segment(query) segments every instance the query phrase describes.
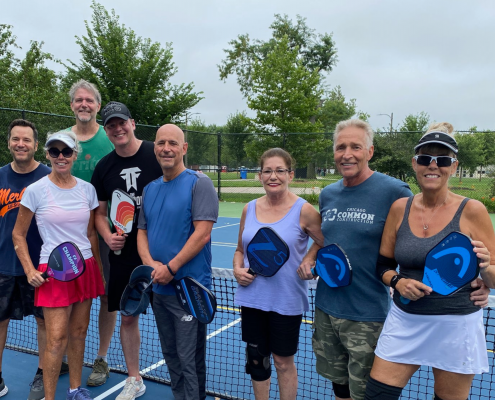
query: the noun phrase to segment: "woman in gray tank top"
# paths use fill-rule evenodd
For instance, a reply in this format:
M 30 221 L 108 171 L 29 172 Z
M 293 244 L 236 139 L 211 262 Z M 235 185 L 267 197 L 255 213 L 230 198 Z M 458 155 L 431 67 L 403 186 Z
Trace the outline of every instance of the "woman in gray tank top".
M 375 351 L 375 361 L 368 381 L 365 399 L 395 400 L 399 398 L 403 388 L 421 365 L 432 367 L 435 380 L 435 400 L 465 400 L 468 396 L 474 375 L 488 371 L 488 362 L 484 332 L 482 307 L 487 305 L 487 288 L 472 294 L 477 286 L 495 287 L 495 261 L 491 261 L 490 254 L 495 255 L 495 235 L 488 212 L 482 203 L 450 192 L 448 188 L 449 177 L 456 173 L 458 145 L 452 135 L 453 127 L 448 123 L 432 124 L 416 146 L 412 163 L 421 192 L 413 197 L 400 199 L 392 205 L 385 224 L 377 267 L 377 273 L 385 284 L 394 288 L 393 302 Z M 457 230 L 471 237 L 474 251 L 479 259 L 483 282 L 478 278 L 451 296 L 442 296 L 421 282 L 427 253 L 450 233 Z M 395 272 L 398 263 L 401 273 Z
M 294 356 L 297 351 L 302 314 L 309 310 L 308 295 L 308 281 L 301 279 L 298 275 L 301 263 L 313 263 L 316 257 L 316 252 L 306 253 L 309 237 L 322 247 L 324 240 L 321 230 L 321 218 L 317 211 L 303 199 L 290 192 L 289 185 L 294 176 L 293 161 L 289 153 L 279 147 L 265 151 L 260 160 L 261 171 L 259 177 L 265 191 L 265 196 L 250 202 L 244 208 L 241 218 L 237 248 L 233 259 L 234 275 L 239 285 L 236 291 L 235 304 L 241 306 L 242 324 L 242 339 L 246 344 L 246 373 L 250 374 L 256 400 L 264 400 L 269 398 L 270 381 L 271 373 L 270 358 L 272 354 L 277 374 L 281 398 L 296 400 L 298 382 Z M 246 249 L 249 242 L 261 227 L 271 227 L 287 244 L 290 251 L 290 257 L 277 273 L 271 277 L 253 276 L 248 273 L 249 263 Z

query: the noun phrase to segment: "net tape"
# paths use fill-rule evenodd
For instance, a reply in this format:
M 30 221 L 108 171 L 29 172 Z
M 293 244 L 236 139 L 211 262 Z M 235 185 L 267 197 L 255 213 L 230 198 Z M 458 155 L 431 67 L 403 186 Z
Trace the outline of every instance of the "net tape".
M 241 340 L 240 310 L 234 304 L 234 296 L 237 285 L 233 277 L 232 270 L 213 268 L 212 290 L 217 298 L 218 306 L 214 321 L 208 326 L 207 347 L 207 390 L 209 395 L 224 399 L 254 399 L 250 378 L 244 371 L 245 359 L 245 345 Z M 311 310 L 303 316 L 298 352 L 295 357 L 296 366 L 298 371 L 298 399 L 334 399 L 330 382 L 317 374 L 315 368 L 315 360 L 311 343 L 314 308 L 315 282 L 311 281 L 309 295 Z M 150 306 L 146 315 L 140 317 L 141 340 L 140 361 L 140 371 L 145 378 L 170 384 L 170 377 L 167 366 L 162 357 L 161 349 L 153 313 Z M 495 318 L 493 309 L 489 307 L 484 310 L 484 321 L 490 369 L 489 373 L 475 376 L 471 391 L 470 400 L 480 400 L 495 398 L 494 360 L 495 337 Z M 37 354 L 36 323 L 31 315 L 22 321 L 11 321 L 7 339 L 7 348 L 28 353 Z M 433 379 L 431 371 L 423 366 L 414 376 L 403 392 L 401 399 L 430 399 L 433 394 Z M 98 326 L 99 300 L 94 300 L 91 314 L 91 320 L 87 336 L 84 362 L 88 366 L 92 365 L 98 350 Z M 126 373 L 125 362 L 121 347 L 117 327 L 108 353 L 108 363 L 112 371 Z M 279 398 L 279 393 L 275 369 L 273 368 L 270 398 Z M 121 326 L 119 317 L 116 327 Z

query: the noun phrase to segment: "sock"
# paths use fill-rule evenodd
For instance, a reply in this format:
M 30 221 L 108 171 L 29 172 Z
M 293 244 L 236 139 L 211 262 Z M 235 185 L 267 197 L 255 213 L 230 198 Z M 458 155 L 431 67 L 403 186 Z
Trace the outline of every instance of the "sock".
M 0 371 L 0 383 L 2 379 L 2 371 Z
M 38 367 L 37 371 L 35 375 L 42 375 L 43 374 L 43 370 L 42 369 Z
M 80 388 L 72 389 L 70 387 L 69 392 L 70 393 L 72 393 L 78 390 Z
M 97 355 L 96 360 L 101 359 L 106 362 L 107 362 L 107 357 L 106 355 L 104 356 Z
M 62 361 L 66 363 L 68 363 L 68 356 L 66 355 L 64 355 Z

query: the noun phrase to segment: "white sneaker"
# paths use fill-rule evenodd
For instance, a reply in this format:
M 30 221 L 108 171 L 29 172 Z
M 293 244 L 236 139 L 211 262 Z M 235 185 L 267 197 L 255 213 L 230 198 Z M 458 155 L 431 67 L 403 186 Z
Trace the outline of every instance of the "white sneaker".
M 117 396 L 116 400 L 133 400 L 138 397 L 142 396 L 146 392 L 146 387 L 142 379 L 137 381 L 135 377 L 128 377 L 126 381 L 124 388 L 121 393 Z

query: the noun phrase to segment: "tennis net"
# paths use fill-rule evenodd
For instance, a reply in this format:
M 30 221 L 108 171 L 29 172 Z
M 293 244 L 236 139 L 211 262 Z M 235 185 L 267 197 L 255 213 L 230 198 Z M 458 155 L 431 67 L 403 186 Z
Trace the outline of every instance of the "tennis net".
M 233 302 L 235 290 L 237 285 L 230 270 L 222 269 L 213 269 L 213 291 L 217 297 L 218 307 L 214 320 L 208 327 L 207 354 L 207 390 L 209 395 L 224 399 L 254 399 L 250 379 L 244 372 L 245 356 L 245 344 L 241 341 L 240 312 Z M 299 349 L 295 359 L 298 372 L 298 399 L 334 399 L 330 382 L 317 374 L 315 370 L 315 360 L 311 343 L 315 288 L 313 285 L 309 292 L 311 310 L 303 316 L 303 323 L 301 329 Z M 150 306 L 146 315 L 142 315 L 140 319 L 141 336 L 140 369 L 145 378 L 170 384 L 170 378 L 167 366 L 163 360 L 158 336 L 152 311 Z M 495 398 L 494 360 L 495 340 L 495 310 L 489 307 L 484 310 L 484 321 L 490 368 L 490 372 L 482 375 L 476 375 L 472 387 L 470 399 L 483 400 Z M 37 354 L 36 324 L 32 316 L 20 321 L 11 321 L 7 341 L 7 348 Z M 401 399 L 431 399 L 433 395 L 433 376 L 430 369 L 422 367 L 414 376 L 403 392 Z M 98 346 L 98 322 L 99 300 L 95 300 L 92 308 L 91 319 L 86 342 L 85 365 L 91 365 L 96 357 Z M 113 371 L 125 373 L 126 369 L 117 328 L 114 334 L 108 356 L 108 364 Z M 273 368 L 270 398 L 275 399 L 279 398 L 276 374 Z

